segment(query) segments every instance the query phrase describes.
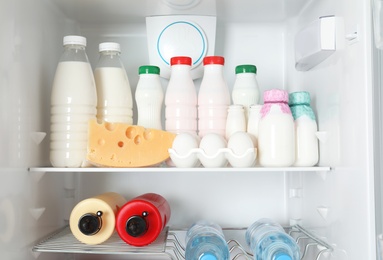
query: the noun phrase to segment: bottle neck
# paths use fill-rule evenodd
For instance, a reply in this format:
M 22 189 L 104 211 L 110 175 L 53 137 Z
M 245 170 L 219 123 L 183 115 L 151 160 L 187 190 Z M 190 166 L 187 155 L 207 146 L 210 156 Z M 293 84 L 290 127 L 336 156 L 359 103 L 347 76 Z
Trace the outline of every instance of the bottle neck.
M 190 74 L 191 68 L 191 66 L 187 65 L 175 65 L 171 66 L 171 78 L 177 77 L 179 76 L 186 77 L 184 76 L 191 77 L 191 72 Z
M 100 52 L 100 56 L 96 68 L 105 67 L 123 68 L 123 65 L 120 58 L 120 52 L 116 51 L 112 51 L 108 50 L 109 51 L 104 51 Z
M 89 61 L 85 51 L 85 46 L 81 45 L 72 44 L 70 45 L 65 45 L 64 47 L 64 51 L 60 59 L 60 62 L 67 61 L 90 62 Z

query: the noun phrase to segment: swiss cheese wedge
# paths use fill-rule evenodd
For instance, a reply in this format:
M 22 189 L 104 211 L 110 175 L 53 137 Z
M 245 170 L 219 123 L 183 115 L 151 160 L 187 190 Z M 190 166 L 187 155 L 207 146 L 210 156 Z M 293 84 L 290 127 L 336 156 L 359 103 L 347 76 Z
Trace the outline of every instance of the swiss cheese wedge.
M 91 163 L 98 166 L 117 167 L 143 167 L 157 164 L 164 161 L 169 158 L 168 149 L 172 147 L 172 144 L 176 134 L 156 129 L 146 129 L 141 126 L 131 125 L 123 123 L 111 123 L 105 122 L 100 124 L 95 120 L 89 120 L 89 134 L 87 154 L 87 160 Z

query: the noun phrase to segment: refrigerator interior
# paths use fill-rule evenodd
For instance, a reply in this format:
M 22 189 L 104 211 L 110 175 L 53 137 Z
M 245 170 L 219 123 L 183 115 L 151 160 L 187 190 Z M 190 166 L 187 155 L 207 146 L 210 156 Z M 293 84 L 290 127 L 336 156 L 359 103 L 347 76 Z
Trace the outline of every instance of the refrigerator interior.
M 175 1 L 95 0 L 91 1 L 65 0 L 10 1 L 0 0 L 0 31 L 1 125 L 0 159 L 2 180 L 0 184 L 0 253 L 6 259 L 87 259 L 87 254 L 44 253 L 32 252 L 33 245 L 47 234 L 67 225 L 71 209 L 78 201 L 106 191 L 120 192 L 128 199 L 147 192 L 155 192 L 163 195 L 171 205 L 172 214 L 169 224 L 170 229 L 185 229 L 198 219 L 207 218 L 218 222 L 222 227 L 243 228 L 262 217 L 270 217 L 286 226 L 297 223 L 311 230 L 334 247 L 332 254 L 323 255 L 320 259 L 375 259 L 375 233 L 373 116 L 371 14 L 369 1 L 347 0 L 334 1 L 278 0 L 221 0 L 179 1 Z M 123 171 L 98 170 L 81 172 L 55 171 L 48 168 L 35 168 L 31 172 L 30 167 L 49 167 L 50 92 L 55 71 L 62 49 L 63 35 L 77 34 L 87 37 L 87 54 L 93 69 L 98 59 L 98 44 L 105 41 L 114 41 L 121 44 L 123 62 L 134 94 L 138 79 L 138 67 L 149 63 L 145 16 L 175 14 L 217 16 L 215 54 L 225 57 L 225 78 L 231 91 L 235 77 L 234 69 L 236 65 L 249 63 L 257 66 L 257 78 L 262 92 L 273 87 L 294 91 L 305 90 L 310 92 L 319 128 L 325 135 L 320 143 L 320 168 L 296 170 L 286 169 L 130 169 Z M 298 72 L 295 68 L 294 36 L 303 28 L 320 17 L 330 15 L 336 17 L 336 52 L 311 70 Z M 91 259 L 107 259 L 104 254 Z M 166 90 L 167 80 L 163 79 L 162 84 Z M 196 79 L 197 91 L 201 80 Z

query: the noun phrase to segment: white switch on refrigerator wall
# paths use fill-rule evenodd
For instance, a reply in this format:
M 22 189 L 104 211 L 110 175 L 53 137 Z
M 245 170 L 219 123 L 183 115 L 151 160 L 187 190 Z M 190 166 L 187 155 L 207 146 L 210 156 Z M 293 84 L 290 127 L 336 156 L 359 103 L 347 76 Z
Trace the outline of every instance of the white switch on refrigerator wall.
M 192 58 L 192 68 L 191 73 L 193 79 L 201 78 L 203 74 L 203 67 L 202 62 L 204 57 L 208 55 L 214 55 L 215 38 L 216 28 L 216 17 L 212 16 L 173 15 L 169 16 L 155 16 L 146 18 L 146 23 L 149 57 L 151 65 L 155 65 L 160 67 L 160 76 L 166 78 L 170 78 L 170 59 L 175 56 L 188 56 Z
M 299 71 L 305 71 L 309 70 L 317 65 L 326 59 L 334 53 L 336 49 L 336 22 L 334 16 L 324 16 L 326 17 L 321 17 L 304 28 L 296 35 L 295 40 L 295 68 Z

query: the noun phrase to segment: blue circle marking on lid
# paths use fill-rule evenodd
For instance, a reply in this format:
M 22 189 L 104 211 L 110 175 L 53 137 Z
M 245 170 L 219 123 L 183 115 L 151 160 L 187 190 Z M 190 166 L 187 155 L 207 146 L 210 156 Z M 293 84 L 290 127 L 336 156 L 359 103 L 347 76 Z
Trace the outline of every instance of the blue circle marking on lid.
M 203 34 L 199 28 L 195 25 L 189 22 L 183 21 L 176 21 L 178 22 L 174 22 L 166 26 L 161 32 L 158 38 L 157 43 L 157 51 L 160 57 L 165 63 L 165 64 L 170 65 L 169 61 L 166 60 L 161 53 L 160 48 L 160 41 L 162 36 L 164 32 L 172 26 L 178 24 L 185 24 L 191 26 L 198 32 L 201 37 L 202 41 L 202 51 L 199 57 L 193 61 L 193 65 L 195 65 L 199 63 L 202 59 L 205 53 L 206 49 L 206 42 L 205 42 Z
M 204 254 L 200 256 L 199 260 L 218 260 L 216 256 L 210 253 L 204 253 Z M 283 260 L 282 258 L 281 260 Z
M 278 254 L 272 259 L 275 260 L 292 260 L 292 259 L 289 255 L 282 253 Z

